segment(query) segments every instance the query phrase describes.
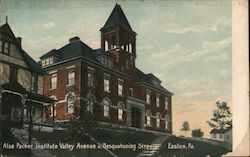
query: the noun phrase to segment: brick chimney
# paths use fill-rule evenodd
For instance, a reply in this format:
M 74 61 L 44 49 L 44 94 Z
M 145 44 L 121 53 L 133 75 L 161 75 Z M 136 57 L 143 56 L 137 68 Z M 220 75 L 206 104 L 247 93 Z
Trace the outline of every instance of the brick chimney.
M 72 42 L 80 41 L 80 38 L 76 36 L 74 37 L 73 37 L 69 39 L 69 43 L 74 43 Z

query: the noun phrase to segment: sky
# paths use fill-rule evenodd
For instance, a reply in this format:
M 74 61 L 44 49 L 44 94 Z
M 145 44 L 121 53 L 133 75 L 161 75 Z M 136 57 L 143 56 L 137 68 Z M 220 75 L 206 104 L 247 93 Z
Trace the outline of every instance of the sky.
M 100 29 L 105 23 L 114 7 L 116 2 L 121 6 L 132 28 L 137 34 L 136 38 L 137 46 L 137 55 L 136 64 L 139 69 L 146 73 L 153 73 L 162 80 L 162 85 L 174 94 L 172 102 L 173 114 L 173 128 L 174 134 L 178 135 L 185 134 L 180 131 L 183 122 L 188 120 L 191 130 L 201 128 L 205 133 L 204 137 L 209 137 L 209 133 L 211 129 L 206 122 L 212 117 L 212 111 L 216 109 L 215 102 L 219 100 L 226 101 L 231 107 L 232 63 L 232 22 L 231 17 L 232 9 L 230 0 L 222 0 L 218 1 L 208 0 L 180 0 L 176 1 L 144 0 L 120 0 L 115 1 L 109 0 L 103 1 L 99 0 L 93 1 L 87 0 L 83 1 L 77 0 L 68 1 L 64 0 L 24 0 L 20 1 L 16 0 L 9 1 L 5 0 L 0 0 L 0 24 L 5 24 L 5 16 L 8 16 L 8 22 L 16 36 L 22 36 L 22 47 L 26 51 L 36 60 L 45 53 L 53 49 L 58 49 L 67 44 L 69 39 L 75 36 L 79 36 L 82 41 L 94 49 L 100 48 Z

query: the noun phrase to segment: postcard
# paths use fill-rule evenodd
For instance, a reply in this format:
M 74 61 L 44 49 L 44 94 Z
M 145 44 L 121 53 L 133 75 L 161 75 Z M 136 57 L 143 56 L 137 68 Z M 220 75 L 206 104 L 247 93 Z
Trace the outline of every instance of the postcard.
M 156 157 L 203 156 L 249 156 L 249 69 L 247 13 L 248 2 L 244 0 L 231 0 L 211 1 L 193 0 L 167 1 L 153 0 L 149 1 L 137 0 L 132 1 L 126 0 L 83 1 L 79 0 L 70 1 L 50 0 L 14 0 L 10 1 L 0 0 L 0 120 L 1 156 L 6 157 L 20 156 L 25 157 L 144 157 L 152 156 Z

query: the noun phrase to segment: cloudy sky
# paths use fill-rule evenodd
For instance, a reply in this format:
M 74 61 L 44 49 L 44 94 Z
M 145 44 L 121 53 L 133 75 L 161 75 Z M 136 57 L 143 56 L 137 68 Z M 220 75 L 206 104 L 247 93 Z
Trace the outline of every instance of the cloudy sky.
M 190 124 L 191 129 L 200 128 L 205 132 L 205 136 L 208 137 L 210 129 L 205 122 L 211 118 L 212 112 L 215 108 L 215 102 L 218 100 L 225 100 L 231 107 L 231 75 L 232 71 L 231 64 L 232 49 L 231 36 L 231 0 L 210 1 L 192 0 L 168 1 L 118 0 L 117 3 L 120 4 L 132 28 L 137 34 L 137 58 L 136 63 L 139 68 L 146 73 L 152 72 L 163 81 L 163 86 L 175 94 L 173 97 L 173 121 L 174 133 L 180 135 L 180 129 L 183 121 L 187 120 Z M 14 0 L 10 1 L 2 0 L 0 12 L 0 24 L 5 23 L 5 16 L 8 15 L 8 22 L 13 30 L 14 34 L 22 37 L 23 48 L 36 60 L 43 54 L 54 48 L 58 49 L 68 43 L 68 39 L 74 36 L 79 36 L 81 40 L 93 48 L 100 48 L 100 29 L 105 23 L 117 1 L 85 1 L 75 0 L 71 1 L 61 0 L 48 1 L 44 0 L 21 0 L 23 1 Z

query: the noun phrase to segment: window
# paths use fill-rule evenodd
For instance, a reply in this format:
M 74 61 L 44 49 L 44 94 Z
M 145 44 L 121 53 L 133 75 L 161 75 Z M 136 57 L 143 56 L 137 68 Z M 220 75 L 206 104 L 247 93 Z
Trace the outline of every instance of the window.
M 95 69 L 94 69 L 90 67 L 88 67 L 88 87 L 94 87 L 95 85 Z
M 123 83 L 124 81 L 120 79 L 118 79 L 118 95 L 123 95 Z
M 150 110 L 147 110 L 146 113 L 146 124 L 147 126 L 151 126 L 151 116 L 152 114 Z
M 74 109 L 75 95 L 74 97 L 73 93 L 69 93 L 68 97 L 67 98 L 67 113 L 74 113 Z
M 165 130 L 168 130 L 169 126 L 169 117 L 170 116 L 166 115 L 165 120 Z
M 38 75 L 37 74 L 33 74 L 31 80 L 31 90 L 35 92 L 37 92 L 38 88 Z
M 9 54 L 10 46 L 10 44 L 6 42 L 4 42 L 3 53 L 8 54 Z
M 53 105 L 51 105 L 50 108 L 50 116 L 53 117 Z M 54 116 L 56 116 L 56 103 L 54 106 Z
M 53 117 L 53 103 L 50 107 L 50 117 Z M 56 104 L 54 104 L 54 116 L 56 116 Z M 55 96 L 51 96 L 50 98 L 51 98 L 55 101 L 57 100 Z M 54 103 L 55 103 L 56 102 L 54 102 Z
M 160 107 L 160 95 L 158 93 L 156 96 L 156 107 Z
M 51 75 L 50 88 L 51 89 L 56 89 L 57 87 L 57 73 L 52 73 Z
M 160 120 L 161 116 L 160 113 L 157 113 L 156 118 L 156 127 L 160 128 Z
M 133 88 L 129 88 L 129 96 L 133 96 Z
M 75 83 L 75 70 L 76 69 L 72 68 L 67 70 L 68 72 L 68 80 L 67 85 L 74 85 Z
M 151 100 L 151 98 L 150 94 L 152 93 L 148 90 L 147 89 L 146 96 L 146 101 L 149 105 L 151 102 L 150 98 Z
M 44 59 L 40 62 L 42 62 L 42 66 L 44 66 L 49 65 L 54 63 L 54 58 L 53 57 L 49 57 L 49 58 Z
M 168 101 L 169 101 L 168 97 L 165 97 L 165 109 L 168 110 Z
M 123 119 L 123 110 L 119 108 L 118 111 L 118 119 L 121 120 Z
M 111 105 L 110 100 L 106 99 L 104 99 L 102 103 L 103 105 L 104 115 L 105 117 L 109 117 L 110 115 L 109 111 L 110 105 Z
M 222 139 L 222 134 L 219 134 L 219 138 Z
M 213 138 L 216 138 L 216 134 L 213 134 Z
M 108 74 L 104 74 L 104 91 L 106 92 L 110 92 L 110 77 L 112 77 Z
M 132 44 L 129 44 L 129 53 L 132 53 Z
M 118 105 L 118 118 L 119 120 L 123 120 L 123 110 L 124 106 L 122 102 L 119 102 Z

